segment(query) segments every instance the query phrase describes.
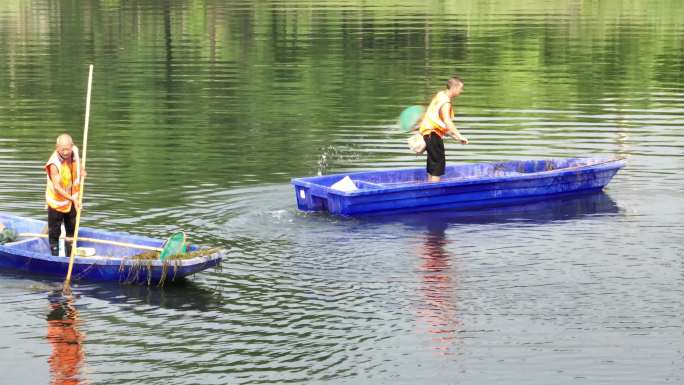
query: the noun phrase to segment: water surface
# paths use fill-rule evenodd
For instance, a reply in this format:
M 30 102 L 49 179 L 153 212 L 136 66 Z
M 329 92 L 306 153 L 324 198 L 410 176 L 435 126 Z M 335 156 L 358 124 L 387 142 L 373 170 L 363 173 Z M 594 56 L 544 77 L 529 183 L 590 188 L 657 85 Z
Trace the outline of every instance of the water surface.
M 83 225 L 162 237 L 182 228 L 194 242 L 227 249 L 222 267 L 166 289 L 80 282 L 69 299 L 57 292 L 60 280 L 0 271 L 0 383 L 55 383 L 68 379 L 94 384 L 281 384 L 422 384 L 655 384 L 684 382 L 682 300 L 684 243 L 684 4 L 678 1 L 544 1 L 378 2 L 186 1 L 89 1 L 11 0 L 0 3 L 0 211 L 43 219 L 44 171 L 56 135 L 68 130 L 81 145 L 87 65 L 93 62 L 95 73 L 87 157 L 88 171 Z M 407 105 L 426 103 L 454 72 L 465 80 L 464 94 L 456 100 L 457 125 L 472 143 L 466 146 L 447 141 L 447 163 L 583 156 L 627 156 L 628 164 L 602 192 L 529 205 L 476 212 L 446 212 L 350 219 L 297 211 L 289 178 L 347 171 L 421 166 L 425 160 L 410 153 L 395 119 Z

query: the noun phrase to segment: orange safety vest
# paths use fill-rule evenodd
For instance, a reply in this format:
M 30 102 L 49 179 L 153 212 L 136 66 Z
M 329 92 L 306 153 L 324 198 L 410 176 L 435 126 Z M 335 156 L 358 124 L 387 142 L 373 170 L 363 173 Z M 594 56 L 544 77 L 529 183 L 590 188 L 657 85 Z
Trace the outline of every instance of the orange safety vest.
M 440 137 L 444 137 L 448 130 L 446 122 L 441 113 L 442 106 L 446 103 L 452 103 L 446 91 L 440 91 L 434 97 L 428 107 L 420 123 L 419 128 L 421 135 L 428 135 L 432 132 L 437 133 Z M 450 105 L 448 119 L 454 119 L 454 112 L 452 107 Z
M 47 181 L 45 197 L 47 205 L 57 211 L 64 213 L 70 213 L 72 206 L 72 201 L 58 192 L 56 190 L 50 176 L 49 168 L 52 164 L 56 166 L 60 176 L 60 186 L 65 190 L 74 194 L 80 191 L 80 160 L 78 154 L 78 147 L 73 146 L 72 162 L 63 162 L 56 150 L 51 156 L 48 161 L 44 166 L 47 174 Z

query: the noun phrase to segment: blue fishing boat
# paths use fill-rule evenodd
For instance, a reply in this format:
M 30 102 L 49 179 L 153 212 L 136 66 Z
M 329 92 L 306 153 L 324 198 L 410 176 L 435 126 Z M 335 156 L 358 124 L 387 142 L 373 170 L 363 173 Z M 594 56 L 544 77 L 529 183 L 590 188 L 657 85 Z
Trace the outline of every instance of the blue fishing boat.
M 625 164 L 624 158 L 563 158 L 565 159 L 529 160 L 453 165 L 448 166 L 440 182 L 428 183 L 425 168 L 395 169 L 309 177 L 292 179 L 298 208 L 305 211 L 327 211 L 335 215 L 350 216 L 379 213 L 423 211 L 443 209 L 471 210 L 539 201 L 548 197 L 602 189 Z
M 220 264 L 224 252 L 220 249 L 201 248 L 195 245 L 189 245 L 186 255 L 177 258 L 171 257 L 164 260 L 157 258 L 150 259 L 149 255 L 162 250 L 164 240 L 118 232 L 112 232 L 81 227 L 79 231 L 78 250 L 87 252 L 74 258 L 71 281 L 114 281 L 131 283 L 162 284 L 177 280 Z M 67 256 L 55 256 L 51 254 L 46 234 L 42 234 L 47 222 L 0 213 L 0 226 L 12 233 L 13 241 L 0 244 L 0 268 L 16 269 L 33 273 L 50 275 L 65 278 L 70 260 Z

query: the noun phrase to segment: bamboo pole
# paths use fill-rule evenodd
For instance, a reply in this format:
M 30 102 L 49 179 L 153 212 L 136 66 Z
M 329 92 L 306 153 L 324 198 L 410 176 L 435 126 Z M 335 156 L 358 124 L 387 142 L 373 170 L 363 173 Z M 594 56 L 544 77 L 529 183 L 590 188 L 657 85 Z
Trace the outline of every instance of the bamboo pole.
M 151 246 L 135 244 L 126 242 L 122 242 L 111 240 L 83 237 L 77 238 L 82 241 L 95 243 L 102 244 L 106 244 L 124 247 L 134 248 L 152 251 L 161 251 L 164 249 L 160 248 Z M 33 237 L 48 238 L 48 234 L 34 233 L 19 233 L 18 236 L 21 237 Z M 64 239 L 68 241 L 75 239 L 70 237 L 61 236 L 60 239 Z M 72 255 L 74 251 L 72 247 Z
M 76 252 L 81 214 L 85 183 L 85 175 L 81 175 L 76 221 L 71 252 L 66 279 L 64 285 L 65 289 L 69 287 L 73 266 L 74 259 Z M 82 162 L 79 166 L 81 169 L 85 169 L 87 152 L 87 144 L 89 123 L 90 107 L 93 70 L 93 65 L 90 63 L 89 68 L 86 102 L 83 143 Z

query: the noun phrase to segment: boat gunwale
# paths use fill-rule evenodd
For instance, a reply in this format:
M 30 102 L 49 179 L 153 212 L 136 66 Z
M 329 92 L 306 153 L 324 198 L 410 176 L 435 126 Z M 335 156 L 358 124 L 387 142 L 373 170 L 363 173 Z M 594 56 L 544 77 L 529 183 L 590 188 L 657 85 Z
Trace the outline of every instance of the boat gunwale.
M 117 257 L 119 256 L 89 256 L 91 257 L 77 256 L 74 257 L 74 264 L 81 265 L 91 265 L 95 264 L 104 265 L 134 265 L 142 263 L 148 263 L 154 267 L 162 267 L 171 264 L 186 267 L 190 267 L 218 259 L 221 259 L 225 253 L 223 249 L 220 249 L 215 252 L 207 255 L 190 258 L 167 259 L 163 261 L 159 259 L 137 259 L 133 256 Z M 49 254 L 36 252 L 15 247 L 11 244 L 0 245 L 0 252 L 4 252 L 10 254 L 26 258 L 38 259 L 49 262 L 67 264 L 69 263 L 69 257 L 63 256 L 54 256 Z M 25 239 L 28 240 L 37 240 L 42 238 L 35 237 Z M 198 249 L 197 251 L 207 248 L 203 247 Z
M 454 179 L 447 179 L 436 182 L 429 182 L 425 181 L 398 183 L 394 185 L 384 185 L 377 183 L 382 188 L 372 189 L 360 189 L 353 191 L 344 191 L 333 189 L 329 187 L 305 180 L 318 177 L 293 178 L 291 182 L 295 185 L 299 184 L 304 187 L 310 188 L 314 187 L 323 190 L 328 194 L 336 195 L 346 197 L 352 197 L 382 194 L 415 190 L 431 190 L 439 188 L 485 184 L 536 179 L 542 179 L 539 177 L 554 177 L 577 172 L 577 170 L 589 168 L 600 170 L 618 169 L 625 166 L 626 157 L 617 157 L 615 158 L 572 158 L 575 159 L 594 159 L 598 162 L 583 165 L 561 168 L 530 173 L 519 173 L 515 175 L 506 175 L 483 178 L 478 177 Z M 338 175 L 342 177 L 352 175 L 355 173 L 341 173 L 325 175 L 327 177 Z M 494 165 L 509 162 L 486 162 Z M 423 170 L 423 168 L 411 168 L 404 171 L 415 170 Z M 395 170 L 397 169 L 389 169 L 387 170 L 379 170 L 376 172 Z M 561 160 L 561 158 L 547 160 Z M 367 183 L 366 181 L 358 180 L 361 182 Z M 473 165 L 483 163 L 472 163 Z
M 114 265 L 118 266 L 123 265 L 130 266 L 142 263 L 148 263 L 153 267 L 162 267 L 166 265 L 175 265 L 181 267 L 191 267 L 218 259 L 222 259 L 225 254 L 225 249 L 219 248 L 216 252 L 206 255 L 183 259 L 180 258 L 176 259 L 171 258 L 164 261 L 157 259 L 136 259 L 135 256 L 74 256 L 74 264 L 83 265 L 91 265 L 95 264 L 104 265 Z M 27 237 L 19 241 L 10 242 L 5 244 L 0 244 L 0 252 L 2 252 L 25 258 L 39 259 L 47 262 L 56 263 L 68 264 L 70 258 L 66 256 L 54 256 L 50 254 L 37 252 L 16 247 L 18 243 L 23 243 L 43 239 L 39 237 Z M 164 242 L 162 240 L 146 236 L 131 234 L 126 232 L 110 231 L 96 229 L 88 227 L 82 227 L 81 230 L 104 237 L 97 239 L 110 240 L 114 240 L 106 237 L 119 236 L 133 242 L 137 242 L 144 246 L 151 246 L 158 247 Z M 4 213 L 0 213 L 0 218 L 15 219 L 23 221 L 44 224 L 45 221 Z M 205 246 L 203 247 L 198 246 L 197 251 L 210 248 Z M 140 249 L 143 253 L 145 249 Z

